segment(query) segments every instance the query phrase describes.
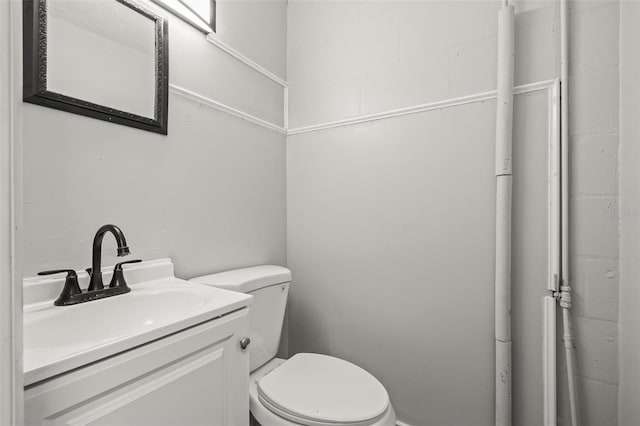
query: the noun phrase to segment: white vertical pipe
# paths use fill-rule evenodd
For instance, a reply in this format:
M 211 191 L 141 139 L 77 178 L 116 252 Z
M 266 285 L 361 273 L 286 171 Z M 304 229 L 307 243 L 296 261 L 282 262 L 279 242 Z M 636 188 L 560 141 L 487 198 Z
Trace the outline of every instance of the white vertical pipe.
M 495 166 L 496 176 L 506 175 L 511 176 L 512 172 L 512 137 L 514 70 L 514 6 L 504 6 L 499 12 L 498 47 L 497 97 L 496 141 Z
M 562 209 L 561 219 L 562 237 L 562 248 L 560 305 L 563 313 L 563 337 L 564 343 L 570 406 L 571 420 L 573 426 L 580 426 L 575 365 L 575 354 L 570 317 L 571 299 L 569 252 L 569 125 L 569 55 L 568 0 L 560 0 L 560 10 L 561 66 L 561 187 Z
M 569 138 L 568 115 L 568 32 L 567 24 L 568 20 L 568 5 L 566 0 L 560 0 L 560 12 L 561 64 L 561 179 L 562 215 L 562 283 L 568 282 L 569 278 L 569 255 L 568 224 L 569 197 L 567 173 L 568 169 L 568 142 Z
M 548 201 L 549 199 L 548 230 L 548 278 L 547 289 L 552 293 L 558 292 L 560 283 L 561 273 L 561 210 L 561 154 L 560 93 L 560 80 L 556 79 L 549 92 L 549 148 L 548 155 L 549 163 Z
M 550 126 L 549 137 L 549 175 L 548 196 L 549 200 L 548 231 L 548 277 L 547 288 L 550 292 L 550 296 L 545 296 L 544 301 L 543 360 L 544 426 L 557 426 L 557 365 L 556 300 L 555 296 L 559 290 L 561 249 L 561 205 L 560 188 L 561 184 L 560 175 L 560 82 L 558 78 L 549 92 L 549 122 Z
M 544 383 L 544 426 L 556 426 L 557 422 L 557 393 L 556 388 L 557 382 L 556 378 L 557 372 L 556 343 L 556 299 L 551 296 L 545 296 L 543 309 L 544 315 L 544 330 L 543 351 L 544 355 L 543 359 Z
M 577 389 L 575 365 L 575 351 L 573 341 L 573 335 L 570 316 L 570 309 L 571 305 L 570 290 L 570 286 L 562 286 L 561 297 L 561 303 L 563 318 L 563 337 L 565 352 L 565 356 L 567 368 L 567 374 L 569 393 L 569 401 L 572 426 L 579 426 L 581 422 L 578 408 L 577 397 Z M 568 298 L 568 303 L 563 303 L 562 299 L 567 300 Z
M 497 98 L 496 131 L 496 155 L 495 162 L 496 184 L 496 246 L 495 269 L 495 328 L 496 350 L 496 409 L 495 413 L 497 426 L 510 426 L 512 422 L 512 383 L 511 360 L 511 221 L 512 195 L 512 141 L 514 62 L 514 8 L 505 2 L 499 12 Z

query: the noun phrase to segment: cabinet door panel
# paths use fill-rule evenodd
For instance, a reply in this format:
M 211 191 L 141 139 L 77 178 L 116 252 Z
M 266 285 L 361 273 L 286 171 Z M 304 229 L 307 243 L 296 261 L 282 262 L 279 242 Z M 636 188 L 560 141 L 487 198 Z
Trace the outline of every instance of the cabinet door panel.
M 219 426 L 248 425 L 248 353 L 239 349 L 238 341 L 248 334 L 248 322 L 245 310 L 232 314 L 233 318 L 221 318 L 87 367 L 32 387 L 25 392 L 27 425 L 74 426 L 88 425 L 95 426 L 201 426 L 206 425 Z M 116 378 L 119 383 L 114 386 L 112 380 L 106 380 L 110 386 L 105 389 L 105 377 Z

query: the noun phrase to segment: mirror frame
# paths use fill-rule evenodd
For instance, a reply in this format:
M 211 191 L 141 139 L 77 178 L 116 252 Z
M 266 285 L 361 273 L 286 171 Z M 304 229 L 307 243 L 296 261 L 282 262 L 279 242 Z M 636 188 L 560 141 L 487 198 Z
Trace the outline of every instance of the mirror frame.
M 168 27 L 167 20 L 129 0 L 114 0 L 150 19 L 155 22 L 155 59 L 156 67 L 155 80 L 156 84 L 154 118 L 146 117 L 82 100 L 47 90 L 47 0 L 23 0 L 23 101 L 119 124 L 133 127 L 166 135 L 168 119 Z

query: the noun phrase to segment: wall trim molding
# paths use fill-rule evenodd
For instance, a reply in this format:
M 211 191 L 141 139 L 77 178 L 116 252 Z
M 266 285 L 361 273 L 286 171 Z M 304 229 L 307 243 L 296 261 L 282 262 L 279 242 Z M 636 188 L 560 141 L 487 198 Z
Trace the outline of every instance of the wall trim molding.
M 284 80 L 257 63 L 231 47 L 219 39 L 214 33 L 211 33 L 206 36 L 206 40 L 241 62 L 252 68 L 267 78 L 278 84 L 284 88 L 288 87 L 288 83 Z
M 289 86 L 283 88 L 284 126 L 278 125 L 187 89 L 174 84 L 170 84 L 169 92 L 179 95 L 196 102 L 229 114 L 252 123 L 287 136 L 316 131 L 368 122 L 452 107 L 495 99 L 497 95 L 497 91 L 482 92 L 461 97 L 453 98 L 366 115 L 358 116 L 340 120 L 290 129 L 288 128 L 289 122 L 288 118 L 289 108 Z M 542 90 L 551 90 L 558 81 L 553 79 L 518 86 L 514 87 L 514 96 Z
M 287 133 L 285 128 L 232 107 L 179 86 L 170 83 L 170 92 L 179 95 L 196 102 L 229 114 L 241 119 L 282 134 L 286 135 Z
M 289 123 L 289 88 L 285 86 L 283 93 L 283 119 L 284 127 L 287 131 L 288 133 Z
M 339 127 L 386 119 L 396 117 L 423 112 L 490 100 L 497 98 L 497 92 L 494 90 L 460 97 L 447 99 L 403 108 L 349 118 L 325 123 L 294 128 L 288 130 L 287 135 L 293 135 Z M 515 95 L 523 94 L 541 90 L 546 90 L 552 88 L 556 80 L 553 79 L 517 86 L 513 89 Z
M 22 6 L 20 2 L 0 2 L 0 201 L 0 281 L 2 285 L 0 289 L 0 424 L 12 424 L 19 425 L 23 423 L 22 302 L 22 287 L 21 283 L 22 267 L 21 243 L 22 207 L 22 155 L 21 122 L 21 81 L 22 49 L 14 44 L 16 40 L 20 40 Z
M 287 81 L 281 78 L 264 67 L 233 48 L 224 42 L 214 33 L 209 33 L 206 37 L 207 41 L 217 47 L 237 60 L 243 63 L 256 71 L 265 77 L 271 80 L 283 88 L 283 99 L 284 125 L 282 128 L 286 131 L 288 128 L 288 119 L 289 111 L 288 98 L 289 100 L 288 91 L 289 86 Z M 275 130 L 280 132 L 280 130 L 274 129 Z

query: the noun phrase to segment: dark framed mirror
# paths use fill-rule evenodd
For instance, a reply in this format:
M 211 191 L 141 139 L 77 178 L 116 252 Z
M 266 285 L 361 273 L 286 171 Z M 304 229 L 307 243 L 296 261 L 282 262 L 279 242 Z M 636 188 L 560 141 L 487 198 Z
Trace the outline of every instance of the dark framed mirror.
M 168 33 L 166 20 L 130 0 L 23 0 L 23 78 L 23 101 L 167 135 L 168 107 Z

